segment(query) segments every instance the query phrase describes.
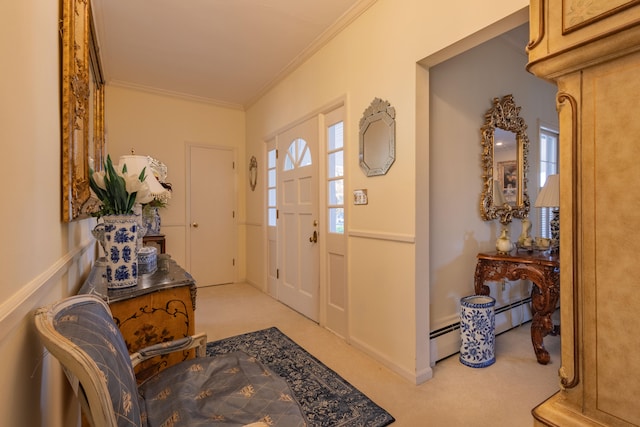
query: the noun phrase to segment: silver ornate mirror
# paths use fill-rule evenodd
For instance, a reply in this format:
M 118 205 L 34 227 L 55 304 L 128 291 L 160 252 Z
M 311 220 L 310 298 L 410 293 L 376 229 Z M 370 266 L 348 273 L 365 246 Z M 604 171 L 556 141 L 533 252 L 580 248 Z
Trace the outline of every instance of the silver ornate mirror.
M 361 168 L 367 176 L 385 175 L 395 160 L 395 109 L 386 101 L 375 98 L 370 105 L 364 112 L 360 122 L 359 151 L 359 159 Z
M 526 132 L 527 126 L 523 118 L 519 117 L 520 107 L 516 106 L 512 95 L 507 95 L 502 98 L 494 98 L 492 107 L 485 115 L 485 125 L 481 128 L 482 138 L 482 148 L 483 190 L 481 196 L 480 210 L 482 219 L 486 221 L 498 218 L 502 224 L 509 224 L 513 218 L 524 218 L 528 216 L 530 204 L 527 188 L 528 158 L 529 142 Z

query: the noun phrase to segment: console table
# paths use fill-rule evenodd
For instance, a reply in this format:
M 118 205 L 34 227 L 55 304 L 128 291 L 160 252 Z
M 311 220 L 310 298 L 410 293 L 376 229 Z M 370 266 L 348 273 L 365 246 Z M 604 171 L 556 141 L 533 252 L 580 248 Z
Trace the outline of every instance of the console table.
M 102 298 L 108 303 L 116 323 L 120 329 L 130 354 L 144 347 L 161 342 L 182 338 L 195 333 L 196 283 L 190 274 L 183 269 L 167 254 L 158 254 L 157 271 L 138 276 L 138 283 L 135 287 L 108 291 L 105 278 L 106 264 L 105 258 L 101 258 L 96 261 L 87 279 L 79 291 L 80 294 L 93 294 Z M 195 356 L 193 349 L 152 358 L 136 366 L 135 372 L 139 383 L 154 374 L 172 365 Z
M 514 280 L 527 279 L 533 282 L 531 299 L 532 301 L 533 319 L 531 327 L 531 337 L 533 346 L 538 363 L 547 364 L 550 360 L 549 352 L 544 348 L 543 338 L 553 330 L 551 315 L 555 311 L 559 296 L 559 262 L 557 254 L 549 254 L 541 252 L 533 253 L 517 253 L 504 255 L 496 253 L 478 253 L 475 274 L 475 293 L 479 295 L 489 295 L 489 287 L 484 284 L 485 281 L 498 281 L 502 279 Z

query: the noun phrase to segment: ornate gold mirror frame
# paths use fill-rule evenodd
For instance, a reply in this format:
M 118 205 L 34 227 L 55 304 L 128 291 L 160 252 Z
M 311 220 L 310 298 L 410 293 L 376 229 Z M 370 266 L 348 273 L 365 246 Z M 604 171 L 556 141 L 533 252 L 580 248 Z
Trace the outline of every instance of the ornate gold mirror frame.
M 498 218 L 502 224 L 509 224 L 513 217 L 522 219 L 528 216 L 530 205 L 527 184 L 529 141 L 526 132 L 527 126 L 523 118 L 519 116 L 520 107 L 516 106 L 512 95 L 507 95 L 502 98 L 494 98 L 492 107 L 485 115 L 485 125 L 481 128 L 482 138 L 482 166 L 483 190 L 481 196 L 480 210 L 482 219 L 486 221 Z M 496 149 L 496 129 L 502 130 L 501 134 L 513 133 L 515 140 L 515 151 L 513 161 L 496 161 L 495 157 Z M 505 174 L 505 168 L 512 168 L 515 174 L 513 193 L 508 193 L 509 197 L 505 197 L 507 189 Z
M 63 0 L 63 13 L 61 34 L 62 40 L 62 68 L 61 81 L 62 103 L 62 219 L 66 222 L 87 217 L 93 209 L 90 205 L 89 168 L 100 170 L 103 164 L 104 150 L 104 82 L 92 22 L 92 18 L 89 0 Z

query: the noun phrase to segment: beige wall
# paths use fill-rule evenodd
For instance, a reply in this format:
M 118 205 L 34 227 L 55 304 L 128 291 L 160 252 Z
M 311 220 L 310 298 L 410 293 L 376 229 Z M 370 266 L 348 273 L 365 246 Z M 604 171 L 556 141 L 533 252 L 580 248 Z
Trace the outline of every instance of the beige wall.
M 167 208 L 161 210 L 162 230 L 167 239 L 167 252 L 181 265 L 188 269 L 190 264 L 186 256 L 186 236 L 188 224 L 186 200 L 187 195 L 186 180 L 186 148 L 188 144 L 195 144 L 234 148 L 238 159 L 244 159 L 245 125 L 245 113 L 238 110 L 220 107 L 215 105 L 115 86 L 107 85 L 105 96 L 106 100 L 105 124 L 106 128 L 107 151 L 116 163 L 121 155 L 129 154 L 133 148 L 136 154 L 151 156 L 166 164 L 168 169 L 167 181 L 173 185 L 172 197 Z M 244 193 L 247 187 L 245 161 L 240 161 L 236 168 L 238 184 L 238 254 L 244 254 Z M 244 256 L 239 256 L 237 276 L 240 280 L 244 280 Z
M 373 240 L 350 235 L 348 242 L 349 317 L 351 342 L 410 380 L 420 382 L 431 375 L 428 351 L 429 311 L 428 243 L 428 227 L 421 226 L 421 221 L 428 221 L 428 207 L 417 217 L 417 206 L 424 206 L 422 197 L 428 197 L 428 182 L 417 183 L 416 176 L 428 177 L 423 170 L 429 166 L 428 152 L 420 149 L 419 144 L 428 144 L 428 130 L 418 128 L 427 125 L 424 118 L 416 119 L 417 109 L 424 100 L 417 98 L 417 88 L 426 83 L 419 81 L 426 76 L 415 64 L 423 59 L 493 23 L 526 7 L 527 1 L 449 2 L 425 2 L 421 0 L 379 0 L 357 20 L 299 68 L 247 110 L 247 156 L 263 154 L 263 143 L 275 132 L 306 115 L 331 105 L 337 100 L 346 99 L 346 201 L 353 189 L 368 188 L 369 204 L 365 206 L 347 206 L 347 227 L 352 234 L 373 234 Z M 388 174 L 382 177 L 367 178 L 358 167 L 358 120 L 375 96 L 389 101 L 396 108 L 396 160 Z M 265 265 L 265 253 L 262 247 L 247 247 L 247 263 Z M 247 204 L 260 210 L 260 191 L 247 195 Z M 248 239 L 258 242 L 265 231 L 251 228 L 248 232 Z M 247 277 L 265 290 L 264 276 Z M 423 242 L 420 258 L 416 258 L 416 246 Z M 417 185 L 421 186 L 427 190 L 417 194 Z M 417 152 L 424 158 L 416 158 Z
M 228 139 L 239 138 L 246 140 L 246 152 L 239 152 L 240 165 L 246 165 L 251 154 L 262 158 L 264 138 L 306 114 L 341 98 L 346 100 L 349 179 L 346 189 L 368 188 L 372 203 L 360 211 L 349 207 L 349 228 L 416 239 L 417 245 L 428 241 L 427 214 L 416 215 L 416 206 L 424 211 L 428 190 L 415 194 L 425 182 L 416 183 L 416 175 L 424 177 L 424 169 L 415 166 L 428 164 L 428 153 L 422 149 L 425 140 L 422 97 L 416 95 L 424 74 L 416 62 L 528 5 L 525 0 L 498 0 L 432 3 L 421 0 L 379 0 L 370 10 L 246 112 L 246 134 L 242 136 L 242 114 L 199 104 L 109 88 L 107 95 L 109 149 L 125 152 L 134 144 L 138 154 L 148 150 L 169 165 L 170 180 L 181 185 L 185 141 L 224 145 L 237 143 L 220 139 L 220 128 Z M 68 425 L 68 388 L 62 384 L 60 370 L 43 351 L 32 331 L 31 317 L 33 308 L 75 292 L 85 276 L 96 246 L 90 234 L 92 219 L 67 225 L 60 222 L 60 131 L 58 3 L 47 0 L 0 1 L 0 47 L 5 59 L 0 69 L 2 178 L 4 183 L 3 236 L 8 244 L 2 245 L 2 276 L 0 290 L 0 396 L 0 426 Z M 349 238 L 349 263 L 351 329 L 353 341 L 409 378 L 429 375 L 424 336 L 428 336 L 428 281 L 425 257 L 416 258 L 413 243 L 377 240 L 371 245 L 357 237 Z M 357 121 L 374 96 L 389 100 L 398 112 L 398 159 L 386 177 L 365 178 L 357 164 Z M 252 214 L 246 214 L 240 198 L 241 220 L 257 224 L 252 229 L 261 229 L 260 192 L 256 190 L 245 197 Z M 263 249 L 258 245 L 249 245 L 246 251 L 246 261 L 264 267 Z M 184 228 L 184 213 L 172 205 L 165 217 L 165 223 Z M 116 124 L 116 118 L 124 109 L 139 120 L 134 126 L 130 117 L 121 116 L 122 124 Z M 262 241 L 261 231 L 247 237 L 247 242 Z M 238 173 L 239 188 L 246 188 L 246 174 Z M 180 119 L 172 130 L 165 119 L 176 116 Z M 247 276 L 259 286 L 264 286 L 264 277 Z M 133 103 L 113 110 L 117 101 Z M 224 127 L 224 118 L 231 118 L 232 126 Z M 170 246 L 179 243 L 179 230 Z M 148 112 L 136 110 L 136 106 L 149 108 Z M 253 273 L 264 271 L 263 267 L 252 268 Z
M 528 29 L 526 25 L 511 31 L 525 35 L 519 46 L 512 44 L 513 34 L 495 38 L 430 68 L 431 127 L 430 132 L 430 169 L 431 193 L 429 202 L 432 206 L 430 243 L 433 249 L 430 257 L 431 331 L 459 323 L 459 299 L 473 293 L 473 280 L 477 253 L 495 251 L 495 242 L 501 227 L 497 220 L 486 222 L 481 219 L 479 209 L 482 182 L 480 178 L 481 140 L 480 128 L 484 123 L 484 113 L 492 106 L 491 99 L 512 94 L 528 127 L 527 134 L 530 142 L 529 157 L 528 191 L 531 202 L 530 217 L 534 223 L 532 235 L 538 235 L 536 228 L 538 209 L 533 207 L 536 198 L 539 166 L 538 122 L 558 127 L 555 99 L 556 86 L 537 78 L 526 71 L 527 56 L 522 47 L 527 41 Z M 529 297 L 530 293 L 527 281 L 502 288 L 492 283 L 492 296 L 496 297 L 496 309 Z M 515 309 L 496 316 L 496 331 L 500 332 L 530 319 L 530 309 L 520 306 Z M 439 359 L 459 351 L 459 332 L 452 333 L 450 346 L 446 346 L 450 340 L 439 339 L 437 343 L 433 343 L 432 352 Z M 512 240 L 516 241 L 521 231 L 521 222 L 515 218 L 510 227 Z

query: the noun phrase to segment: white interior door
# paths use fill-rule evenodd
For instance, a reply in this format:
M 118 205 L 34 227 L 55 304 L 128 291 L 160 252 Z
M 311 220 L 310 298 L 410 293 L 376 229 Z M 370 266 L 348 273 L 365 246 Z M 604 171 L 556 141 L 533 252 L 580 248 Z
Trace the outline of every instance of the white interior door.
M 189 270 L 199 287 L 234 282 L 236 245 L 234 152 L 230 149 L 193 145 L 189 147 L 188 184 L 188 228 Z
M 318 238 L 320 234 L 318 209 L 318 121 L 315 117 L 277 136 L 278 154 L 278 207 L 279 217 L 277 222 L 278 232 L 279 264 L 278 299 L 302 314 L 318 322 L 319 304 L 319 251 Z

